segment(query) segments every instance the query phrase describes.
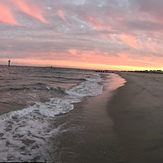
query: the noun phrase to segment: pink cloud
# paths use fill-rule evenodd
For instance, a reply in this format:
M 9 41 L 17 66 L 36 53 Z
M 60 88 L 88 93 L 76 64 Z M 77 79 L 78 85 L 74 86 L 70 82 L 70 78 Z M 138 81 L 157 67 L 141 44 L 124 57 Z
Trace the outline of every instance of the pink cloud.
M 98 20 L 95 18 L 91 16 L 90 17 L 89 15 L 88 20 L 91 25 L 93 25 L 94 28 L 99 31 L 100 29 L 101 31 L 102 25 L 102 21 Z
M 58 9 L 57 12 L 58 16 L 64 20 L 65 22 L 66 20 L 64 15 L 64 11 L 60 9 Z
M 134 35 L 122 33 L 118 35 L 120 36 L 119 37 L 121 40 L 123 42 L 129 46 L 134 48 L 137 49 L 139 47 L 137 43 L 136 38 Z
M 1 10 L 0 17 L 0 22 L 8 24 L 19 25 L 20 25 L 16 20 L 14 17 L 13 13 L 12 12 L 6 5 L 1 3 L 0 6 L 0 12 Z
M 69 49 L 68 52 L 73 55 L 77 55 L 78 51 L 77 53 L 77 49 Z
M 12 1 L 21 11 L 35 18 L 36 18 L 45 23 L 47 23 L 47 22 L 44 17 L 43 17 L 41 13 L 41 9 L 35 4 L 31 1 L 27 2 L 29 1 L 17 0 L 13 0 L 15 1 Z
M 115 34 L 110 34 L 109 37 L 114 41 L 116 41 L 116 39 L 114 35 Z

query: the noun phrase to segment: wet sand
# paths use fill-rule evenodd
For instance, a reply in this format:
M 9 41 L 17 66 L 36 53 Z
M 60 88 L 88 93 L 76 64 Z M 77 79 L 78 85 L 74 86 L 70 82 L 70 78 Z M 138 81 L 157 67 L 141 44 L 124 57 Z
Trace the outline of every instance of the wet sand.
M 125 86 L 126 87 L 121 87 L 112 99 L 108 105 L 109 114 L 112 118 L 114 123 L 114 130 L 117 136 L 121 146 L 123 147 L 125 154 L 125 161 L 133 163 L 159 163 L 163 162 L 163 101 L 163 74 L 157 74 L 135 73 L 129 73 L 124 73 L 119 74 L 128 81 Z
M 54 157 L 57 158 L 56 162 L 61 163 L 138 163 L 159 163 L 163 162 L 163 89 L 163 74 L 130 73 L 125 72 L 119 74 L 128 81 L 127 82 L 124 87 L 122 87 L 117 90 L 110 93 L 109 88 L 105 88 L 105 91 L 100 95 L 96 97 L 92 97 L 87 99 L 81 103 L 75 105 L 75 109 L 68 114 L 62 117 L 62 121 L 66 122 L 66 123 L 62 130 L 63 130 L 62 135 L 59 136 L 58 155 Z
M 116 135 L 113 129 L 113 122 L 109 115 L 108 110 L 108 103 L 114 93 L 110 90 L 115 88 L 117 84 L 114 81 L 113 85 L 108 85 L 106 84 L 104 92 L 99 96 L 87 98 L 87 99 L 80 103 L 75 104 L 75 109 L 66 115 L 58 118 L 61 124 L 65 121 L 65 124 L 62 129 L 63 130 L 62 135 L 60 135 L 58 140 L 54 140 L 59 142 L 56 158 L 55 162 L 62 163 L 116 163 L 124 161 L 124 155 L 123 150 L 120 146 Z

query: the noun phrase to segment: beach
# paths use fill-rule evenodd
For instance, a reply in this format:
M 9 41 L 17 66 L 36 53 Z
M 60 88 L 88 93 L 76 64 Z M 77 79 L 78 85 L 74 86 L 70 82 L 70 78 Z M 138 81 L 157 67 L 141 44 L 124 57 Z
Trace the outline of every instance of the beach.
M 3 71 L 0 72 L 1 88 L 1 97 L 0 101 L 1 105 L 0 110 L 0 120 L 1 124 L 0 129 L 0 162 L 15 161 L 21 162 L 23 161 L 67 163 L 98 162 L 119 162 L 122 154 L 117 138 L 113 129 L 114 124 L 108 112 L 108 103 L 116 89 L 124 85 L 125 80 L 118 75 L 113 73 L 101 73 L 90 70 L 84 70 L 61 68 L 57 68 L 53 69 L 45 67 L 28 67 L 16 66 L 11 69 L 2 65 L 1 67 Z
M 98 163 L 117 163 L 125 160 L 124 155 L 123 149 L 120 145 L 118 141 L 119 141 L 114 131 L 114 124 L 112 119 L 109 114 L 108 105 L 112 97 L 115 93 L 116 88 L 123 85 L 125 81 L 124 79 L 120 78 L 114 74 L 109 74 L 116 77 L 111 82 L 110 79 L 105 84 L 103 93 L 99 95 L 94 97 L 90 97 L 86 99 L 80 103 L 75 104 L 75 108 L 68 114 L 63 116 L 59 118 L 60 123 L 66 122 L 66 125 L 62 129 L 64 132 L 58 137 L 57 142 L 59 142 L 57 154 L 59 154 L 52 159 L 56 162 L 61 163 L 91 163 L 89 162 Z
M 2 74 L 1 101 L 1 114 L 0 119 L 1 123 L 0 132 L 0 140 L 1 146 L 0 151 L 0 161 L 30 161 L 64 163 L 156 163 L 163 162 L 163 158 L 162 154 L 163 150 L 163 102 L 162 98 L 163 92 L 163 74 L 130 72 L 104 73 L 96 73 L 91 71 L 59 69 L 50 69 L 29 67 L 16 67 L 10 70 L 3 68 L 8 72 L 8 76 Z M 31 73 L 23 73 L 33 71 L 36 75 L 31 75 Z M 23 75 L 28 75 L 25 79 L 19 77 Z M 19 78 L 19 82 L 17 82 L 16 73 Z
M 162 98 L 163 94 L 163 74 L 135 73 L 126 73 L 128 72 L 119 74 L 127 80 L 125 87 L 120 88 L 110 102 L 108 106 L 109 112 L 113 120 L 114 124 L 114 130 L 122 147 L 123 147 L 125 154 L 126 162 L 138 163 L 146 163 L 163 162 L 163 154 L 162 156 L 163 150 L 163 102 Z
M 127 80 L 126 86 L 121 87 L 110 94 L 106 89 L 101 95 L 94 97 L 88 99 L 82 103 L 75 105 L 75 109 L 68 115 L 74 117 L 69 124 L 71 126 L 79 126 L 80 129 L 72 136 L 72 132 L 64 132 L 60 146 L 61 154 L 58 162 L 76 162 L 87 163 L 91 162 L 98 163 L 145 163 L 159 163 L 163 162 L 163 102 L 162 98 L 163 92 L 163 78 L 162 74 L 135 73 L 123 72 L 119 73 L 119 75 Z M 67 149 L 68 151 L 64 153 L 63 149 Z

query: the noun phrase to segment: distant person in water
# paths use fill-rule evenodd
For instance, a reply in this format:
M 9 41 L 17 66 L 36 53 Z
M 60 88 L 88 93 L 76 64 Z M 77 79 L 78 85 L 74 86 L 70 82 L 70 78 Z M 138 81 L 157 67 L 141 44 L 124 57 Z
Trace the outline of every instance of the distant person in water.
M 9 58 L 8 63 L 8 67 L 10 67 L 10 64 L 11 62 Z

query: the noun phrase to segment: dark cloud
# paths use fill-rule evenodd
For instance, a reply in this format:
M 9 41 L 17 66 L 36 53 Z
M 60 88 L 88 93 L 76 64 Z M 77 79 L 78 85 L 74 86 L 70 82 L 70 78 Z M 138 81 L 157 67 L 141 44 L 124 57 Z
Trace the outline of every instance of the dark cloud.
M 123 24 L 125 25 L 129 28 L 133 30 L 140 31 L 162 31 L 163 29 L 163 24 L 162 24 L 158 22 L 144 20 L 140 20 L 134 21 L 132 20 L 130 21 L 131 20 L 127 21 Z
M 162 20 L 163 9 L 162 11 L 163 5 L 163 1 L 161 0 L 131 0 L 130 2 L 132 6 L 132 7 L 136 7 L 138 10 L 139 11 L 143 13 L 146 13 L 150 18 L 150 16 L 155 18 L 156 19 L 162 21 L 163 19 Z

